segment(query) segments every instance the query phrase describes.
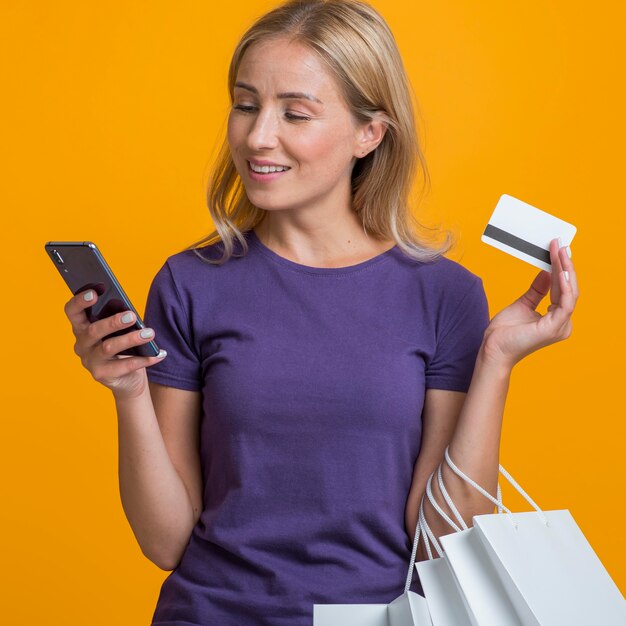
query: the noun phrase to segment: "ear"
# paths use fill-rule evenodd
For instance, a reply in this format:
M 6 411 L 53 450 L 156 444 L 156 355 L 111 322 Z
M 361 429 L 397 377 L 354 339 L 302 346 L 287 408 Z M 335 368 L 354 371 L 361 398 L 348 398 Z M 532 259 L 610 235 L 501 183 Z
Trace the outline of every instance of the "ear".
M 384 114 L 380 111 L 376 111 L 373 115 L 372 119 L 362 124 L 357 129 L 354 156 L 357 158 L 362 158 L 376 149 L 383 139 L 388 127 L 388 125 L 384 118 Z

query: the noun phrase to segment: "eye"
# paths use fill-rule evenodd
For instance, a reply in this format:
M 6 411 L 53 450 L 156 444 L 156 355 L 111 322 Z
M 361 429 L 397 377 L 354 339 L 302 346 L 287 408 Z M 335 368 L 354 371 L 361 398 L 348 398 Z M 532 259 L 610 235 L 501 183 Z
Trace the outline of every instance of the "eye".
M 250 113 L 255 111 L 257 107 L 250 105 L 235 105 L 233 108 L 240 111 L 244 113 Z
M 286 118 L 291 121 L 309 121 L 311 118 L 307 116 L 303 116 L 292 114 L 294 113 L 286 112 L 285 115 Z

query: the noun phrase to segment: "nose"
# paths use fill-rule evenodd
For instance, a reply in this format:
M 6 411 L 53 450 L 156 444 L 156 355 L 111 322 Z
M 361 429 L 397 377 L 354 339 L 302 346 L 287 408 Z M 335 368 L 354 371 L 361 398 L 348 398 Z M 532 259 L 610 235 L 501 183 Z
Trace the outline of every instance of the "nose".
M 267 108 L 260 111 L 254 120 L 248 134 L 248 145 L 250 149 L 255 150 L 272 149 L 277 147 L 278 143 L 278 124 L 275 113 L 273 113 L 271 109 Z

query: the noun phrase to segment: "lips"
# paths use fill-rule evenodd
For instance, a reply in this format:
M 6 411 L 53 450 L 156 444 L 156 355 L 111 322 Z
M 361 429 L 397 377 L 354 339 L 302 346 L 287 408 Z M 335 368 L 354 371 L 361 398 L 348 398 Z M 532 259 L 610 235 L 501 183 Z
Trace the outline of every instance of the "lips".
M 287 171 L 292 168 L 288 166 L 276 163 L 265 161 L 248 161 L 249 170 L 257 174 L 265 175 L 279 172 L 283 172 Z
M 247 171 L 247 178 L 249 183 L 270 184 L 278 179 L 287 175 L 291 168 L 277 163 L 253 161 L 255 162 L 247 161 L 248 166 Z

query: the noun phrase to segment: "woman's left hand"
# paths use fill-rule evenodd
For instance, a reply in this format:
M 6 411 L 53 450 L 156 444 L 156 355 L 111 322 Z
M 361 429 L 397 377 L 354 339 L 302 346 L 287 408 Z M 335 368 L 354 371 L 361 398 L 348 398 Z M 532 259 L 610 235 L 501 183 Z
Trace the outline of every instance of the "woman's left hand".
M 550 244 L 550 253 L 552 272 L 542 271 L 536 276 L 527 292 L 510 305 L 494 316 L 486 330 L 481 349 L 484 357 L 510 367 L 529 354 L 541 348 L 569 337 L 572 330 L 571 316 L 578 298 L 577 280 L 572 260 L 568 255 L 565 247 L 559 248 L 557 239 L 553 239 Z M 549 291 L 551 303 L 545 315 L 540 314 L 535 310 Z M 569 273 L 569 281 L 565 278 L 564 271 Z

